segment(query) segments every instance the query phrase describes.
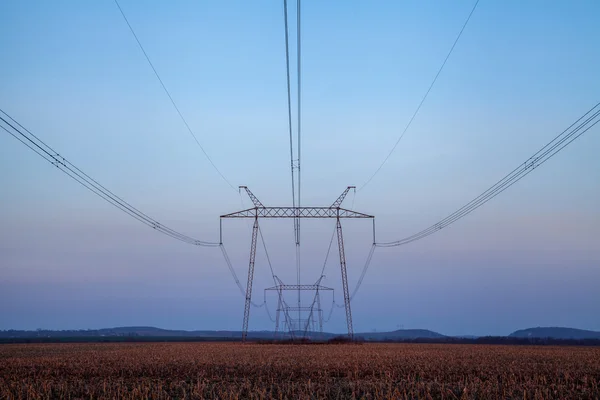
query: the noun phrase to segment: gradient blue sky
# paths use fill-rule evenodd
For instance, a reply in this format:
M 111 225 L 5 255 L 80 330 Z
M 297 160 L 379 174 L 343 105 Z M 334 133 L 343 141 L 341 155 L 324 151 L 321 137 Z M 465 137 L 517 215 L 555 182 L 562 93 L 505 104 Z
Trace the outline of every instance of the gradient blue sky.
M 378 240 L 387 241 L 410 235 L 454 211 L 518 165 L 600 100 L 599 3 L 595 1 L 481 1 L 431 94 L 397 150 L 373 182 L 346 204 L 377 216 Z M 218 240 L 218 215 L 241 208 L 240 197 L 219 178 L 186 131 L 111 0 L 95 1 L 0 1 L 0 106 L 82 169 L 128 201 L 166 225 L 204 240 Z M 596 127 L 552 160 L 475 213 L 428 238 L 404 247 L 379 250 L 353 306 L 355 331 L 427 328 L 447 334 L 504 334 L 529 326 L 568 326 L 599 330 L 600 278 L 600 128 Z M 0 134 L 0 329 L 62 329 L 141 325 L 186 329 L 241 329 L 243 302 L 218 249 L 196 248 L 160 235 L 89 193 L 6 134 Z M 346 186 L 363 184 L 391 148 L 434 76 L 474 2 L 454 1 L 303 2 L 303 204 L 330 204 Z M 282 3 L 277 1 L 121 1 L 122 6 L 164 81 L 209 155 L 234 185 L 248 185 L 267 206 L 290 204 L 289 161 Z M 263 230 L 277 274 L 290 283 L 295 279 L 291 221 L 266 221 Z M 331 220 L 304 223 L 303 281 L 317 279 L 333 227 Z M 354 287 L 370 245 L 370 225 L 353 220 L 345 225 L 350 286 Z M 250 231 L 242 220 L 225 223 L 225 240 L 239 277 L 245 282 Z M 260 303 L 270 278 L 263 251 L 258 252 L 254 299 Z M 336 298 L 341 301 L 340 275 L 334 252 L 327 267 L 325 284 L 336 288 Z M 252 309 L 250 329 L 273 328 L 264 310 Z M 343 312 L 336 308 L 326 330 L 344 332 Z

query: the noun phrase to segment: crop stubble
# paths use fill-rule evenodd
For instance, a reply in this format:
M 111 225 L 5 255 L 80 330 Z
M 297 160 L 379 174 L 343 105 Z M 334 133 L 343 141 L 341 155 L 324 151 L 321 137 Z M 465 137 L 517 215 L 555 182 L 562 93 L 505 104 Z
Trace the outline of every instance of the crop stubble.
M 33 344 L 0 346 L 0 398 L 13 399 L 74 398 L 98 399 L 121 398 L 215 398 L 226 399 L 249 398 L 366 398 L 370 399 L 397 398 L 415 399 L 420 398 L 472 398 L 487 399 L 526 398 L 531 399 L 600 398 L 600 348 L 414 344 L 272 345 L 228 343 L 107 343 L 103 344 Z

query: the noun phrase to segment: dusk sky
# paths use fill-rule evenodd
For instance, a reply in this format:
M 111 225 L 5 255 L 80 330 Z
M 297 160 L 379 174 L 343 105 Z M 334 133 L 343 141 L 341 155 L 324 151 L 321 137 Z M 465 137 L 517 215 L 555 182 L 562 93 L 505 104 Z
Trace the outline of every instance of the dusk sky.
M 481 0 L 462 36 L 414 122 L 382 170 L 362 191 L 348 195 L 345 206 L 376 216 L 378 242 L 401 239 L 427 227 L 455 211 L 512 170 L 600 101 L 600 1 L 499 1 Z M 219 215 L 249 207 L 250 202 L 222 180 L 193 141 L 145 59 L 113 1 L 11 1 L 0 1 L 0 107 L 108 189 L 165 225 L 201 240 L 218 241 Z M 355 332 L 421 328 L 451 335 L 505 335 L 517 329 L 539 326 L 566 326 L 600 331 L 600 124 L 507 191 L 460 221 L 418 242 L 395 248 L 378 248 L 360 291 L 352 302 Z M 0 329 L 81 329 L 139 325 L 175 329 L 242 329 L 243 301 L 218 248 L 198 248 L 157 233 L 90 193 L 10 136 L 0 130 Z M 362 186 L 388 154 L 429 86 L 475 2 L 459 1 L 306 1 L 302 3 L 302 185 L 304 205 L 330 205 L 348 185 Z M 119 1 L 166 86 L 212 160 L 234 186 L 247 185 L 265 205 L 291 205 L 283 7 L 281 1 Z M 287 283 L 296 283 L 292 220 L 264 221 L 262 228 L 276 274 Z M 319 275 L 334 226 L 333 221 L 302 221 L 302 282 L 314 283 Z M 350 290 L 354 289 L 371 244 L 371 223 L 364 221 L 344 221 Z M 246 282 L 250 234 L 246 221 L 225 221 L 223 239 L 242 284 Z M 263 289 L 273 284 L 262 245 L 258 248 L 253 301 L 263 303 Z M 336 302 L 342 303 L 339 258 L 334 244 L 322 283 L 335 289 Z M 264 308 L 251 310 L 250 330 L 274 329 Z M 325 331 L 345 332 L 344 309 L 335 308 Z M 325 294 L 323 304 L 327 314 L 333 301 Z M 272 295 L 266 300 L 272 314 L 276 304 Z M 290 18 L 295 21 L 295 2 L 290 1 Z

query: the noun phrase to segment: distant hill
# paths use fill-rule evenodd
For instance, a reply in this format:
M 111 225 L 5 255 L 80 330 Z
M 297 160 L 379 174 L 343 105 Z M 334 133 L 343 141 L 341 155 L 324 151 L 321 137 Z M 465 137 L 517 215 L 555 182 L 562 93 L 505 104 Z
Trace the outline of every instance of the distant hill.
M 116 327 L 93 330 L 37 330 L 33 331 L 19 330 L 10 330 L 0 331 L 0 338 L 61 338 L 69 337 L 73 338 L 96 337 L 122 337 L 173 338 L 189 338 L 236 339 L 241 338 L 241 331 L 226 331 L 204 330 L 187 331 L 183 330 L 170 330 L 151 327 Z M 437 338 L 442 338 L 446 336 L 432 331 L 419 329 L 408 329 L 385 332 L 356 333 L 355 336 L 369 341 Z M 247 336 L 252 339 L 273 339 L 276 334 L 272 331 L 250 331 Z M 344 335 L 324 332 L 322 335 L 313 333 L 312 339 L 329 339 Z M 302 336 L 304 332 L 296 332 L 296 336 Z
M 195 340 L 240 340 L 242 331 L 193 330 L 195 331 L 159 329 L 155 327 L 133 326 L 86 330 L 8 330 L 0 331 L 0 338 L 6 339 L 53 338 L 100 338 L 113 339 L 124 338 L 150 340 L 158 339 Z M 388 332 L 361 332 L 355 333 L 355 338 L 370 341 L 411 341 L 415 340 L 452 341 L 469 340 L 474 341 L 487 339 L 468 336 L 449 337 L 436 332 L 424 329 L 402 329 Z M 505 339 L 544 339 L 548 338 L 562 340 L 600 340 L 600 332 L 562 327 L 536 327 L 513 332 Z M 270 340 L 275 339 L 275 331 L 251 331 L 247 333 L 249 339 L 258 340 Z M 345 335 L 325 332 L 321 335 L 316 333 L 311 334 L 309 339 L 326 340 Z M 289 337 L 287 332 L 281 332 L 279 338 Z M 295 332 L 295 337 L 302 337 L 304 332 Z
M 225 331 L 203 330 L 190 331 L 180 330 L 170 330 L 151 327 L 116 327 L 96 330 L 40 330 L 31 331 L 21 330 L 0 330 L 0 344 L 13 343 L 96 343 L 107 342 L 111 343 L 132 342 L 241 342 L 241 331 Z M 532 328 L 514 332 L 510 336 L 462 337 L 445 336 L 433 331 L 421 329 L 411 329 L 382 332 L 354 333 L 357 341 L 379 342 L 428 343 L 526 345 L 573 345 L 600 346 L 600 332 L 589 331 L 567 328 Z M 248 340 L 256 342 L 270 342 L 276 339 L 287 342 L 290 337 L 287 332 L 281 333 L 276 337 L 274 331 L 249 331 Z M 314 333 L 307 338 L 316 342 L 332 341 L 336 343 L 345 343 L 345 334 L 325 333 L 321 334 Z M 294 333 L 295 338 L 303 337 L 304 332 L 299 331 Z
M 561 327 L 538 327 L 521 330 L 518 330 L 510 334 L 509 337 L 520 338 L 543 338 L 566 339 L 574 339 L 578 340 L 587 339 L 600 339 L 600 332 L 594 331 Z
M 362 338 L 366 340 L 391 340 L 414 339 L 421 339 L 428 338 L 426 339 L 437 338 L 444 338 L 445 336 L 441 334 L 429 330 L 421 329 L 404 329 L 388 332 L 379 332 L 361 333 L 357 333 L 356 336 Z

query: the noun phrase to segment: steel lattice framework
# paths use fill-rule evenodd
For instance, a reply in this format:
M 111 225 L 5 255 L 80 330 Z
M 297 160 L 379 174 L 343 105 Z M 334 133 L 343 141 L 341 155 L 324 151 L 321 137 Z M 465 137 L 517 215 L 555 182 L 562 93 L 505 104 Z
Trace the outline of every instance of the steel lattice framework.
M 375 223 L 374 216 L 340 207 L 349 192 L 356 187 L 350 186 L 328 207 L 267 207 L 245 186 L 240 186 L 247 194 L 255 207 L 220 216 L 220 243 L 222 243 L 223 219 L 232 219 L 249 218 L 254 219 L 251 240 L 250 256 L 245 301 L 242 340 L 246 340 L 248 329 L 255 261 L 257 239 L 259 231 L 259 226 L 258 222 L 260 218 L 291 218 L 298 219 L 302 218 L 317 219 L 336 219 L 336 226 L 345 310 L 349 338 L 353 338 L 353 327 L 347 276 L 347 270 L 341 219 L 371 219 L 373 227 L 373 243 L 375 243 Z M 315 285 L 284 285 L 280 280 L 278 285 L 267 290 L 276 290 L 279 295 L 279 303 L 277 308 L 276 331 L 279 324 L 279 312 L 283 310 L 287 322 L 291 321 L 288 314 L 291 309 L 282 299 L 283 290 L 312 290 L 316 292 L 315 300 L 320 303 L 319 290 L 333 290 L 320 286 L 320 278 Z M 315 308 L 311 306 L 307 327 L 315 310 L 321 316 L 320 304 Z M 293 310 L 302 311 L 304 307 L 297 307 Z M 322 325 L 322 316 L 319 317 L 321 327 Z
M 261 218 L 313 218 L 317 219 L 326 218 L 374 218 L 373 216 L 346 209 L 342 208 L 320 207 L 266 207 L 257 207 L 235 212 L 230 214 L 222 215 L 221 218 L 253 218 L 257 215 Z
M 281 312 L 283 312 L 284 318 L 284 323 L 287 325 L 290 336 L 293 339 L 297 331 L 304 331 L 303 336 L 305 336 L 310 327 L 314 327 L 315 323 L 315 315 L 318 322 L 319 333 L 322 335 L 323 331 L 323 310 L 321 307 L 321 301 L 320 292 L 333 292 L 333 288 L 327 287 L 320 284 L 323 276 L 314 284 L 310 285 L 303 285 L 285 284 L 277 277 L 274 278 L 278 281 L 278 285 L 264 289 L 265 293 L 265 302 L 266 300 L 266 293 L 270 291 L 276 291 L 278 295 L 278 306 L 276 310 L 275 327 L 275 335 L 278 336 L 281 316 Z M 298 307 L 286 305 L 283 295 L 283 291 L 310 291 L 315 292 L 314 303 L 310 306 L 302 306 Z M 306 319 L 292 319 L 289 314 L 296 311 L 310 313 Z

